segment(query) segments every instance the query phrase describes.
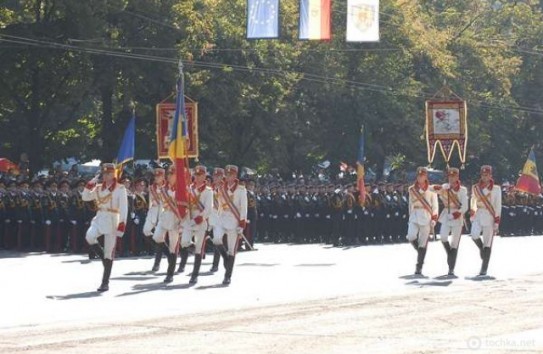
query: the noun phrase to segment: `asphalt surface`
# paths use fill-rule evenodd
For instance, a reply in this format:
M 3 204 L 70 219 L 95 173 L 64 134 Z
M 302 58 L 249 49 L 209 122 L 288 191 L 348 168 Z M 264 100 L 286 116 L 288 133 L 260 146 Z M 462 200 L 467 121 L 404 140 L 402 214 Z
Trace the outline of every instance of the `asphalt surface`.
M 281 245 L 257 244 L 258 251 L 238 253 L 230 287 L 222 286 L 224 269 L 214 274 L 208 272 L 212 255 L 204 260 L 198 285 L 188 286 L 192 262 L 190 257 L 186 273 L 175 275 L 173 284 L 163 285 L 166 262 L 164 258 L 159 273 L 149 272 L 153 261 L 150 257 L 119 259 L 114 262 L 109 293 L 95 292 L 101 280 L 102 266 L 99 261 L 87 261 L 83 255 L 66 255 L 30 254 L 0 251 L 0 279 L 2 286 L 0 326 L 0 353 L 72 353 L 79 351 L 86 353 L 172 353 L 327 353 L 394 352 L 403 353 L 438 352 L 543 352 L 543 236 L 496 238 L 487 277 L 476 277 L 481 263 L 476 245 L 465 235 L 461 242 L 455 278 L 446 277 L 447 268 L 444 250 L 440 242 L 430 242 L 422 277 L 412 276 L 417 255 L 409 244 L 334 248 L 324 245 Z

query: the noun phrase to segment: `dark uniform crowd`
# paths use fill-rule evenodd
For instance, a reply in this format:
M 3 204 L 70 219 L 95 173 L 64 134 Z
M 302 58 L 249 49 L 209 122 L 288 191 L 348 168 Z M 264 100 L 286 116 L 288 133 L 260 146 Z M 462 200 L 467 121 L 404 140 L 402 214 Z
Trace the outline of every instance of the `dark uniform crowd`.
M 354 184 L 267 182 L 246 177 L 245 182 L 248 195 L 248 225 L 245 231 L 247 242 L 302 243 L 323 243 L 340 246 L 395 243 L 406 242 L 408 219 L 408 197 L 406 184 L 379 183 L 366 186 L 366 195 L 364 203 L 360 204 L 360 195 Z M 85 234 L 96 211 L 95 202 L 84 202 L 81 196 L 87 180 L 74 175 L 62 175 L 18 180 L 3 176 L 0 180 L 0 248 L 24 251 L 64 252 L 83 253 L 88 252 Z M 140 173 L 134 179 L 126 175 L 120 179 L 127 186 L 129 214 L 125 236 L 119 240 L 116 249 L 117 256 L 147 255 L 153 253 L 152 245 L 146 243 L 147 238 L 143 236 L 143 227 L 148 208 L 148 187 L 153 174 Z M 511 187 L 502 187 L 503 205 L 500 234 L 504 236 L 538 235 L 543 233 L 543 197 L 516 192 Z

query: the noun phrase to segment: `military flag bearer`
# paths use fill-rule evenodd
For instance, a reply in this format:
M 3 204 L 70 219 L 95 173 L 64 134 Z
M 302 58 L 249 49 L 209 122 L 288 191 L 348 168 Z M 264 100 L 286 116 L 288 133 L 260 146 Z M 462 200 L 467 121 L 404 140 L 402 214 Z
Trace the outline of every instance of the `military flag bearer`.
M 114 256 L 117 237 L 122 237 L 125 231 L 128 210 L 126 188 L 115 180 L 115 165 L 110 163 L 104 163 L 101 170 L 103 178 L 102 183 L 98 183 L 98 175 L 87 183 L 82 195 L 83 201 L 91 201 L 95 200 L 97 204 L 97 214 L 92 220 L 89 228 L 86 234 L 86 240 L 95 253 L 102 259 L 104 269 L 101 286 L 96 290 L 100 292 L 109 290 L 109 280 L 111 273 Z M 98 238 L 103 235 L 104 239 L 104 249 L 99 245 Z
M 438 216 L 438 203 L 437 194 L 429 188 L 428 175 L 427 169 L 420 166 L 417 170 L 417 176 L 414 185 L 409 187 L 409 220 L 407 238 L 417 252 L 417 261 L 415 275 L 421 275 L 424 261 L 426 255 L 428 239 L 432 230 L 435 226 Z

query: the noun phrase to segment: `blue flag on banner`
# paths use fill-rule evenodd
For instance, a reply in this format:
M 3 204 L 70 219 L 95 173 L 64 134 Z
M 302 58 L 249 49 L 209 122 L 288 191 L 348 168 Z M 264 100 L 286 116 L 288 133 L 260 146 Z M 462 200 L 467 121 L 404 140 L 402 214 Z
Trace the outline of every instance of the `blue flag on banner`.
M 116 160 L 117 164 L 123 164 L 129 161 L 134 159 L 135 141 L 135 112 L 133 115 L 125 131 L 123 139 Z
M 279 37 L 279 0 L 247 0 L 247 39 L 271 39 Z

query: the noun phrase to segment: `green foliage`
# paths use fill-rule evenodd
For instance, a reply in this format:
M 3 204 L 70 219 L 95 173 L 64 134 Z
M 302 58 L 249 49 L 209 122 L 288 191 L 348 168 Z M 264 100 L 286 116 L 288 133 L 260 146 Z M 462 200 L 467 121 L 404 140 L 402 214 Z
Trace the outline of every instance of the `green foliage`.
M 333 39 L 329 42 L 298 41 L 298 0 L 281 0 L 281 39 L 268 41 L 249 41 L 245 39 L 246 0 L 85 0 L 14 0 L 1 2 L 0 17 L 0 153 L 16 159 L 20 152 L 29 152 L 34 168 L 66 156 L 113 159 L 134 105 L 137 113 L 137 158 L 155 157 L 155 105 L 174 91 L 178 57 L 185 63 L 186 94 L 199 102 L 201 161 L 210 165 L 232 163 L 250 166 L 262 172 L 274 168 L 285 173 L 291 170 L 307 170 L 323 159 L 355 161 L 360 125 L 367 126 L 366 155 L 368 164 L 380 171 L 387 156 L 402 166 L 426 164 L 425 142 L 419 138 L 423 132 L 424 102 L 446 83 L 468 102 L 469 135 L 467 171 L 475 171 L 480 163 L 492 163 L 504 179 L 520 169 L 529 147 L 535 143 L 539 153 L 543 123 L 543 53 L 540 42 L 543 35 L 542 5 L 537 1 L 381 0 L 381 42 L 377 43 L 345 43 L 346 2 L 333 2 Z M 37 40 L 34 44 L 20 44 L 17 38 L 4 35 Z

